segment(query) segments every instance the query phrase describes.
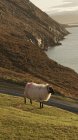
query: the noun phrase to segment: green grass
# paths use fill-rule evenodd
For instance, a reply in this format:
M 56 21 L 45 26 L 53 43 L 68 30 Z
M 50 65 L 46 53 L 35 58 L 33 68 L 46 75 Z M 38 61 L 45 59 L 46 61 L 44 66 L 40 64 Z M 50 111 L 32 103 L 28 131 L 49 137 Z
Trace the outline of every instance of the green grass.
M 77 140 L 78 138 L 78 115 L 62 110 L 55 107 L 49 107 L 45 105 L 43 109 L 39 109 L 39 103 L 33 102 L 33 105 L 30 105 L 28 100 L 27 102 L 27 105 L 24 105 L 23 100 L 23 98 L 19 97 L 12 96 L 1 94 L 0 95 L 0 140 Z

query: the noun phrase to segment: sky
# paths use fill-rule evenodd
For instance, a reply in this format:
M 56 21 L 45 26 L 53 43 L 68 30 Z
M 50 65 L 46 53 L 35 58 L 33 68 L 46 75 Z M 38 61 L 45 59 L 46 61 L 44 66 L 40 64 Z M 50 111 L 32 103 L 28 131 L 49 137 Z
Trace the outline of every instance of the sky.
M 66 12 L 77 11 L 78 9 L 78 0 L 29 0 L 42 10 L 46 12 L 51 12 L 55 13 L 62 12 Z

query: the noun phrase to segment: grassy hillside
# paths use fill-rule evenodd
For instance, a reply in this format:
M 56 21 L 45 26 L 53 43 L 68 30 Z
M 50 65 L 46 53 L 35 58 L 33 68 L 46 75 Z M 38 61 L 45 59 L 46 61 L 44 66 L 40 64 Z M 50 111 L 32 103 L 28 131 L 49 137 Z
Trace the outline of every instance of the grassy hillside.
M 76 114 L 70 113 L 66 111 L 52 107 L 45 106 L 43 109 L 39 109 L 39 104 L 35 102 L 31 106 L 28 101 L 26 106 L 25 104 L 24 106 L 23 99 L 20 97 L 18 97 L 6 95 L 0 94 L 0 140 L 38 140 L 38 139 L 41 140 L 77 140 L 78 136 L 78 117 Z
M 43 12 L 35 6 L 28 0 L 1 0 L 0 3 L 0 79 L 8 80 L 18 82 L 22 82 L 23 84 L 27 81 L 41 82 L 47 82 L 53 85 L 56 91 L 57 89 L 61 94 L 78 98 L 78 74 L 76 73 L 72 70 L 68 68 L 66 68 L 60 65 L 52 60 L 50 60 L 40 47 L 38 45 L 38 39 L 40 39 L 41 38 L 44 45 L 44 46 L 49 45 L 53 45 L 57 44 L 57 39 L 58 41 L 61 39 L 68 33 L 63 26 L 59 24 L 48 16 L 48 15 Z

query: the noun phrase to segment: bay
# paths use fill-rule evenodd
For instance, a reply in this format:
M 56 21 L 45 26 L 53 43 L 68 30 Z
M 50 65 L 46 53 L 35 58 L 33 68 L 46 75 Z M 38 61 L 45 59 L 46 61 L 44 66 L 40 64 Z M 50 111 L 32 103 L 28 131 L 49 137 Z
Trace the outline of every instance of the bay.
M 60 64 L 67 67 L 71 68 L 77 72 L 78 74 L 78 27 L 73 27 L 71 28 L 67 28 L 67 29 L 70 33 L 70 34 L 66 36 L 64 40 L 61 41 L 62 45 L 57 46 L 53 47 L 49 47 L 47 52 L 45 53 L 49 56 L 48 57 L 56 61 Z

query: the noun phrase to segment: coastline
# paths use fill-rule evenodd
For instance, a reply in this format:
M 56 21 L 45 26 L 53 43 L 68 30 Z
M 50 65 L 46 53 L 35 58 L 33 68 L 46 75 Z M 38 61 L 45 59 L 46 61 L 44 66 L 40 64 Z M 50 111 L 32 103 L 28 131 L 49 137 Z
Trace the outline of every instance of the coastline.
M 77 53 L 76 53 L 78 49 L 77 45 L 78 47 L 77 35 L 78 37 L 78 27 L 70 27 L 72 28 L 68 27 L 69 29 L 67 30 L 71 32 L 70 33 L 68 36 L 66 36 L 65 40 L 61 40 L 61 44 L 59 48 L 60 49 L 56 48 L 59 46 L 52 48 L 53 47 L 49 47 L 49 51 L 45 53 L 49 56 L 48 57 L 60 64 L 66 67 L 68 67 L 72 69 L 77 73 L 78 73 L 78 67 L 77 63 L 78 65 L 77 59 L 78 61 Z M 74 49 L 73 47 L 74 45 Z

